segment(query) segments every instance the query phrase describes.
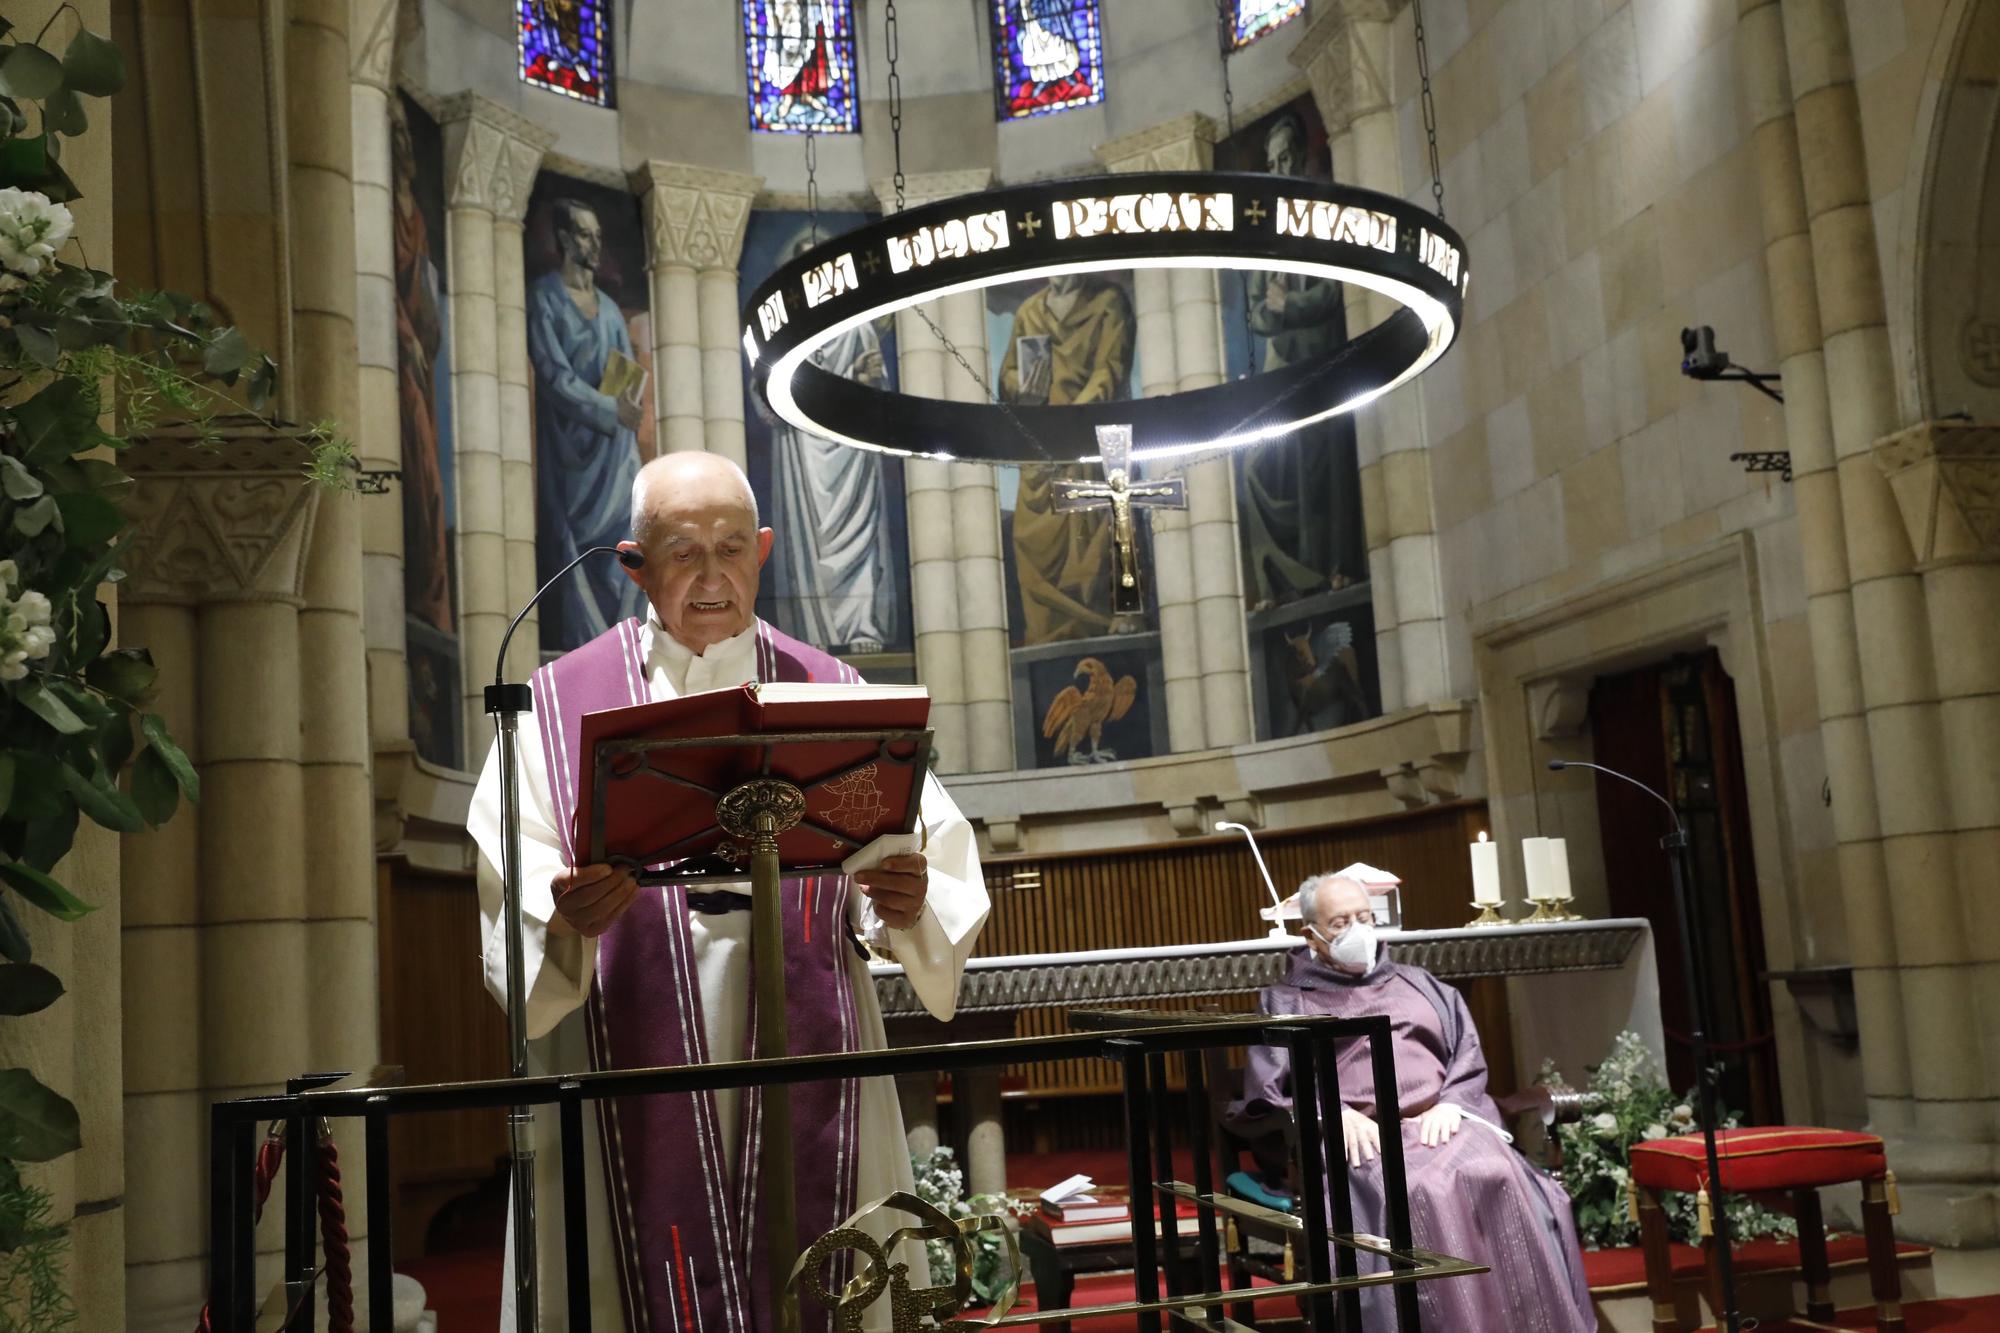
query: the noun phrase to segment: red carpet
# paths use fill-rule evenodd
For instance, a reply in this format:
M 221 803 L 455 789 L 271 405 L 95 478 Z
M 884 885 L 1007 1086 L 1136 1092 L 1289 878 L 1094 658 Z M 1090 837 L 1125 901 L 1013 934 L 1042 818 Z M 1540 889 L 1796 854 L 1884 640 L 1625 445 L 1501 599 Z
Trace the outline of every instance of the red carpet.
M 2000 1295 L 1973 1298 L 1942 1300 L 1906 1304 L 1903 1308 L 1907 1333 L 1930 1333 L 1934 1330 L 1950 1330 L 1954 1333 L 1989 1333 L 2000 1328 Z M 1841 1329 L 1873 1330 L 1876 1326 L 1871 1305 L 1837 1313 L 1835 1324 Z M 1825 1326 L 1778 1321 L 1758 1325 L 1758 1333 L 1816 1333 Z M 1714 1333 L 1712 1326 L 1702 1333 Z

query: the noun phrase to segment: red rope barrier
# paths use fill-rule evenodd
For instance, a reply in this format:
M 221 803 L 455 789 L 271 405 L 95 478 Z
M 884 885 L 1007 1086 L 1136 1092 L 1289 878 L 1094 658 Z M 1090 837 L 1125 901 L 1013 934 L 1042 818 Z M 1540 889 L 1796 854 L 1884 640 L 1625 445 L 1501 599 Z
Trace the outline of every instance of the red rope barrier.
M 318 1202 L 324 1260 L 319 1273 L 325 1278 L 330 1333 L 355 1333 L 351 1244 L 347 1229 L 338 1153 L 327 1126 L 322 1122 L 315 1146 Z M 284 1159 L 285 1144 L 280 1125 L 274 1127 L 257 1149 L 253 1173 L 253 1223 L 260 1220 Z M 212 1333 L 211 1307 L 204 1305 L 196 1325 L 197 1333 Z

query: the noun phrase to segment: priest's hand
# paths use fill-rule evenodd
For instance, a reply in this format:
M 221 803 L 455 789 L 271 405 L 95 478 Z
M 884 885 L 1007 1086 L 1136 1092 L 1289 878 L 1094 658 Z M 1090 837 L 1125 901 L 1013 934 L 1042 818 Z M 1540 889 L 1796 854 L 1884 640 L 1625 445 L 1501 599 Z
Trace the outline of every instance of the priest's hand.
M 1458 1131 L 1462 1123 L 1462 1114 L 1458 1106 L 1440 1102 L 1421 1114 L 1419 1118 L 1420 1142 L 1424 1147 L 1438 1147 L 1449 1141 Z
M 559 874 L 552 881 L 556 914 L 549 924 L 554 933 L 596 937 L 608 929 L 631 905 L 637 896 L 638 884 L 633 873 L 603 863 L 569 869 Z
M 1349 1107 L 1342 1107 L 1342 1126 L 1347 1159 L 1350 1167 L 1358 1167 L 1375 1158 L 1380 1153 L 1380 1129 L 1374 1120 Z
M 921 853 L 907 853 L 887 857 L 875 867 L 857 872 L 852 880 L 872 902 L 877 916 L 884 924 L 893 929 L 906 930 L 914 926 L 924 906 L 928 884 L 927 860 Z

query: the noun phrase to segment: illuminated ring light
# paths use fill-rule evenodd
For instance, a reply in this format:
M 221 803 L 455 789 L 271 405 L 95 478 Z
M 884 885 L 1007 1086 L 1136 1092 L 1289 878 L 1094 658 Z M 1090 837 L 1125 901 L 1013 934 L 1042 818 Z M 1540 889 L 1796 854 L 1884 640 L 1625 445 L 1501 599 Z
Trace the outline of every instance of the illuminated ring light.
M 836 236 L 778 268 L 750 297 L 742 338 L 753 389 L 774 415 L 804 432 L 852 446 L 910 455 L 995 462 L 1096 461 L 1095 427 L 1130 423 L 1135 459 L 1244 447 L 1355 409 L 1420 373 L 1447 350 L 1458 332 L 1468 276 L 1462 239 L 1432 214 L 1404 200 L 1359 188 L 1261 174 L 1164 172 L 1075 179 L 992 190 L 907 209 Z M 955 402 L 875 389 L 830 373 L 812 362 L 812 355 L 849 329 L 910 306 L 955 293 L 1024 279 L 1132 267 L 1241 269 L 1298 274 L 1364 286 L 1391 298 L 1403 308 L 1320 358 L 1197 390 L 1104 404 L 1011 407 L 1032 440 L 994 404 Z

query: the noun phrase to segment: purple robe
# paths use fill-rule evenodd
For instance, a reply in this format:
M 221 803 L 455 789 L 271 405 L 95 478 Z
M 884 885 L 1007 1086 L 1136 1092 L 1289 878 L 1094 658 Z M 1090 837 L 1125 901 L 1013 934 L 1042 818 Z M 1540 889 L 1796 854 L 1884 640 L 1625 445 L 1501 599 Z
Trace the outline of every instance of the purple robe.
M 663 1333 L 766 1333 L 773 1328 L 759 1173 L 761 1090 L 745 1089 L 739 1125 L 720 1126 L 713 1093 L 596 1102 L 627 1328 Z M 683 886 L 643 888 L 641 900 L 598 939 L 595 975 L 586 1015 L 592 1068 L 644 1068 L 755 1057 L 754 1011 L 748 1051 L 708 1050 Z M 640 622 L 627 620 L 533 674 L 534 705 L 566 859 L 581 863 L 573 832 L 582 714 L 650 700 Z M 849 880 L 836 875 L 782 881 L 791 1055 L 859 1050 L 859 1023 L 847 969 Z M 855 1208 L 857 1084 L 847 1080 L 792 1085 L 792 1108 L 799 1253 Z M 859 682 L 852 668 L 759 622 L 756 677 L 761 681 Z M 727 1179 L 720 1134 L 737 1135 L 737 1180 Z M 803 1301 L 804 1327 L 825 1327 L 827 1316 Z
M 1467 1117 L 1453 1137 L 1435 1148 L 1421 1145 L 1417 1117 L 1442 1101 L 1500 1127 L 1503 1119 L 1487 1093 L 1487 1069 L 1477 1032 L 1461 995 L 1424 970 L 1381 959 L 1365 977 L 1342 973 L 1300 949 L 1284 983 L 1263 990 L 1259 1004 L 1265 1014 L 1355 1017 L 1384 1013 L 1391 1019 L 1413 1237 L 1416 1246 L 1490 1266 L 1490 1273 L 1418 1283 L 1423 1327 L 1463 1333 L 1588 1333 L 1596 1327 L 1569 1198 L 1558 1183 L 1532 1166 L 1493 1130 Z M 1280 1048 L 1256 1047 L 1249 1052 L 1242 1099 L 1230 1107 L 1229 1121 L 1248 1126 L 1275 1112 L 1290 1115 L 1293 1097 L 1288 1054 Z M 1368 1041 L 1350 1038 L 1336 1044 L 1340 1091 L 1344 1104 L 1373 1118 L 1376 1110 Z M 1348 1173 L 1356 1230 L 1388 1235 L 1380 1156 Z M 1363 1289 L 1364 1328 L 1395 1327 L 1391 1288 Z M 1360 1272 L 1374 1271 L 1386 1265 L 1366 1252 L 1356 1252 Z

